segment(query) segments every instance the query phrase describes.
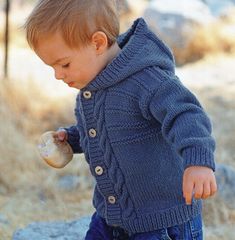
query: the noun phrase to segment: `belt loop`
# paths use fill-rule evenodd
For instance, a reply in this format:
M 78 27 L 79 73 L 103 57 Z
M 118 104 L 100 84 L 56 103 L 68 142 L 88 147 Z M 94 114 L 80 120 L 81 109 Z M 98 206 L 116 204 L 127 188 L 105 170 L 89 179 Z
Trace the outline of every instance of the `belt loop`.
M 113 227 L 113 240 L 128 240 L 129 238 L 129 234 L 123 229 L 119 227 Z
M 118 240 L 118 239 L 120 235 L 120 234 L 117 228 L 115 226 L 113 229 L 113 240 Z

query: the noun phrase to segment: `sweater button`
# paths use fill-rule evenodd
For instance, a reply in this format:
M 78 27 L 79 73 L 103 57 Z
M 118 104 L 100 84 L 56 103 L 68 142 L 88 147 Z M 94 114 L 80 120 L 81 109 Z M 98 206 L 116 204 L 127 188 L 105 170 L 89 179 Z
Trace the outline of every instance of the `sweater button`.
M 84 91 L 83 93 L 83 97 L 86 99 L 90 99 L 91 97 L 91 92 L 89 91 Z
M 113 196 L 109 196 L 108 198 L 108 202 L 111 204 L 115 204 L 116 200 L 117 199 Z
M 101 175 L 102 175 L 104 171 L 102 167 L 98 166 L 95 168 L 95 173 L 100 176 Z
M 93 138 L 95 138 L 97 134 L 96 130 L 94 129 L 90 129 L 89 132 L 89 136 Z

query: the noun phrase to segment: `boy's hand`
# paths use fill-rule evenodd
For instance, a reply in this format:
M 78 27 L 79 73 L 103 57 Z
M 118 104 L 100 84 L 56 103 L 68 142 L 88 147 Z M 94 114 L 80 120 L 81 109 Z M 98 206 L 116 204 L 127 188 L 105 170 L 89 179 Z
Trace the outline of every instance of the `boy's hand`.
M 193 194 L 195 199 L 201 199 L 199 198 L 205 199 L 215 194 L 217 190 L 217 188 L 215 176 L 213 170 L 207 167 L 199 166 L 192 166 L 185 169 L 183 177 L 183 195 L 186 201 L 186 204 L 191 205 Z
M 58 141 L 63 142 L 68 140 L 68 134 L 66 130 L 65 129 L 61 129 L 53 133 L 53 136 L 56 142 Z

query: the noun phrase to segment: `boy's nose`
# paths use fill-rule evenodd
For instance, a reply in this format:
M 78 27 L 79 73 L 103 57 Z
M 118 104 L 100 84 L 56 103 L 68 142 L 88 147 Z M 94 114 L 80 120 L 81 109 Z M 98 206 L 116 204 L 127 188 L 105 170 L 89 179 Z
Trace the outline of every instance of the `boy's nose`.
M 55 71 L 55 78 L 58 80 L 63 80 L 65 76 L 63 72 L 59 71 Z

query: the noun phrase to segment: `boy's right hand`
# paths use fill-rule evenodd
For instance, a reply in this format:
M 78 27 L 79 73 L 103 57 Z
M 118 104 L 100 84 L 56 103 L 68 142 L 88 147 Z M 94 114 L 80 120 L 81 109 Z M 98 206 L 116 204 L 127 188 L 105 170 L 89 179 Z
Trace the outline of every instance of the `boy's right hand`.
M 57 130 L 57 131 L 53 133 L 53 138 L 54 136 L 56 142 L 57 141 L 63 142 L 68 140 L 68 134 L 66 130 L 64 129 L 61 129 Z
M 209 168 L 204 166 L 191 166 L 187 168 L 186 168 L 184 172 L 183 179 L 183 194 L 188 205 L 192 204 L 192 198 L 199 199 L 205 199 L 215 194 L 217 190 L 217 187 L 215 175 L 212 169 Z

